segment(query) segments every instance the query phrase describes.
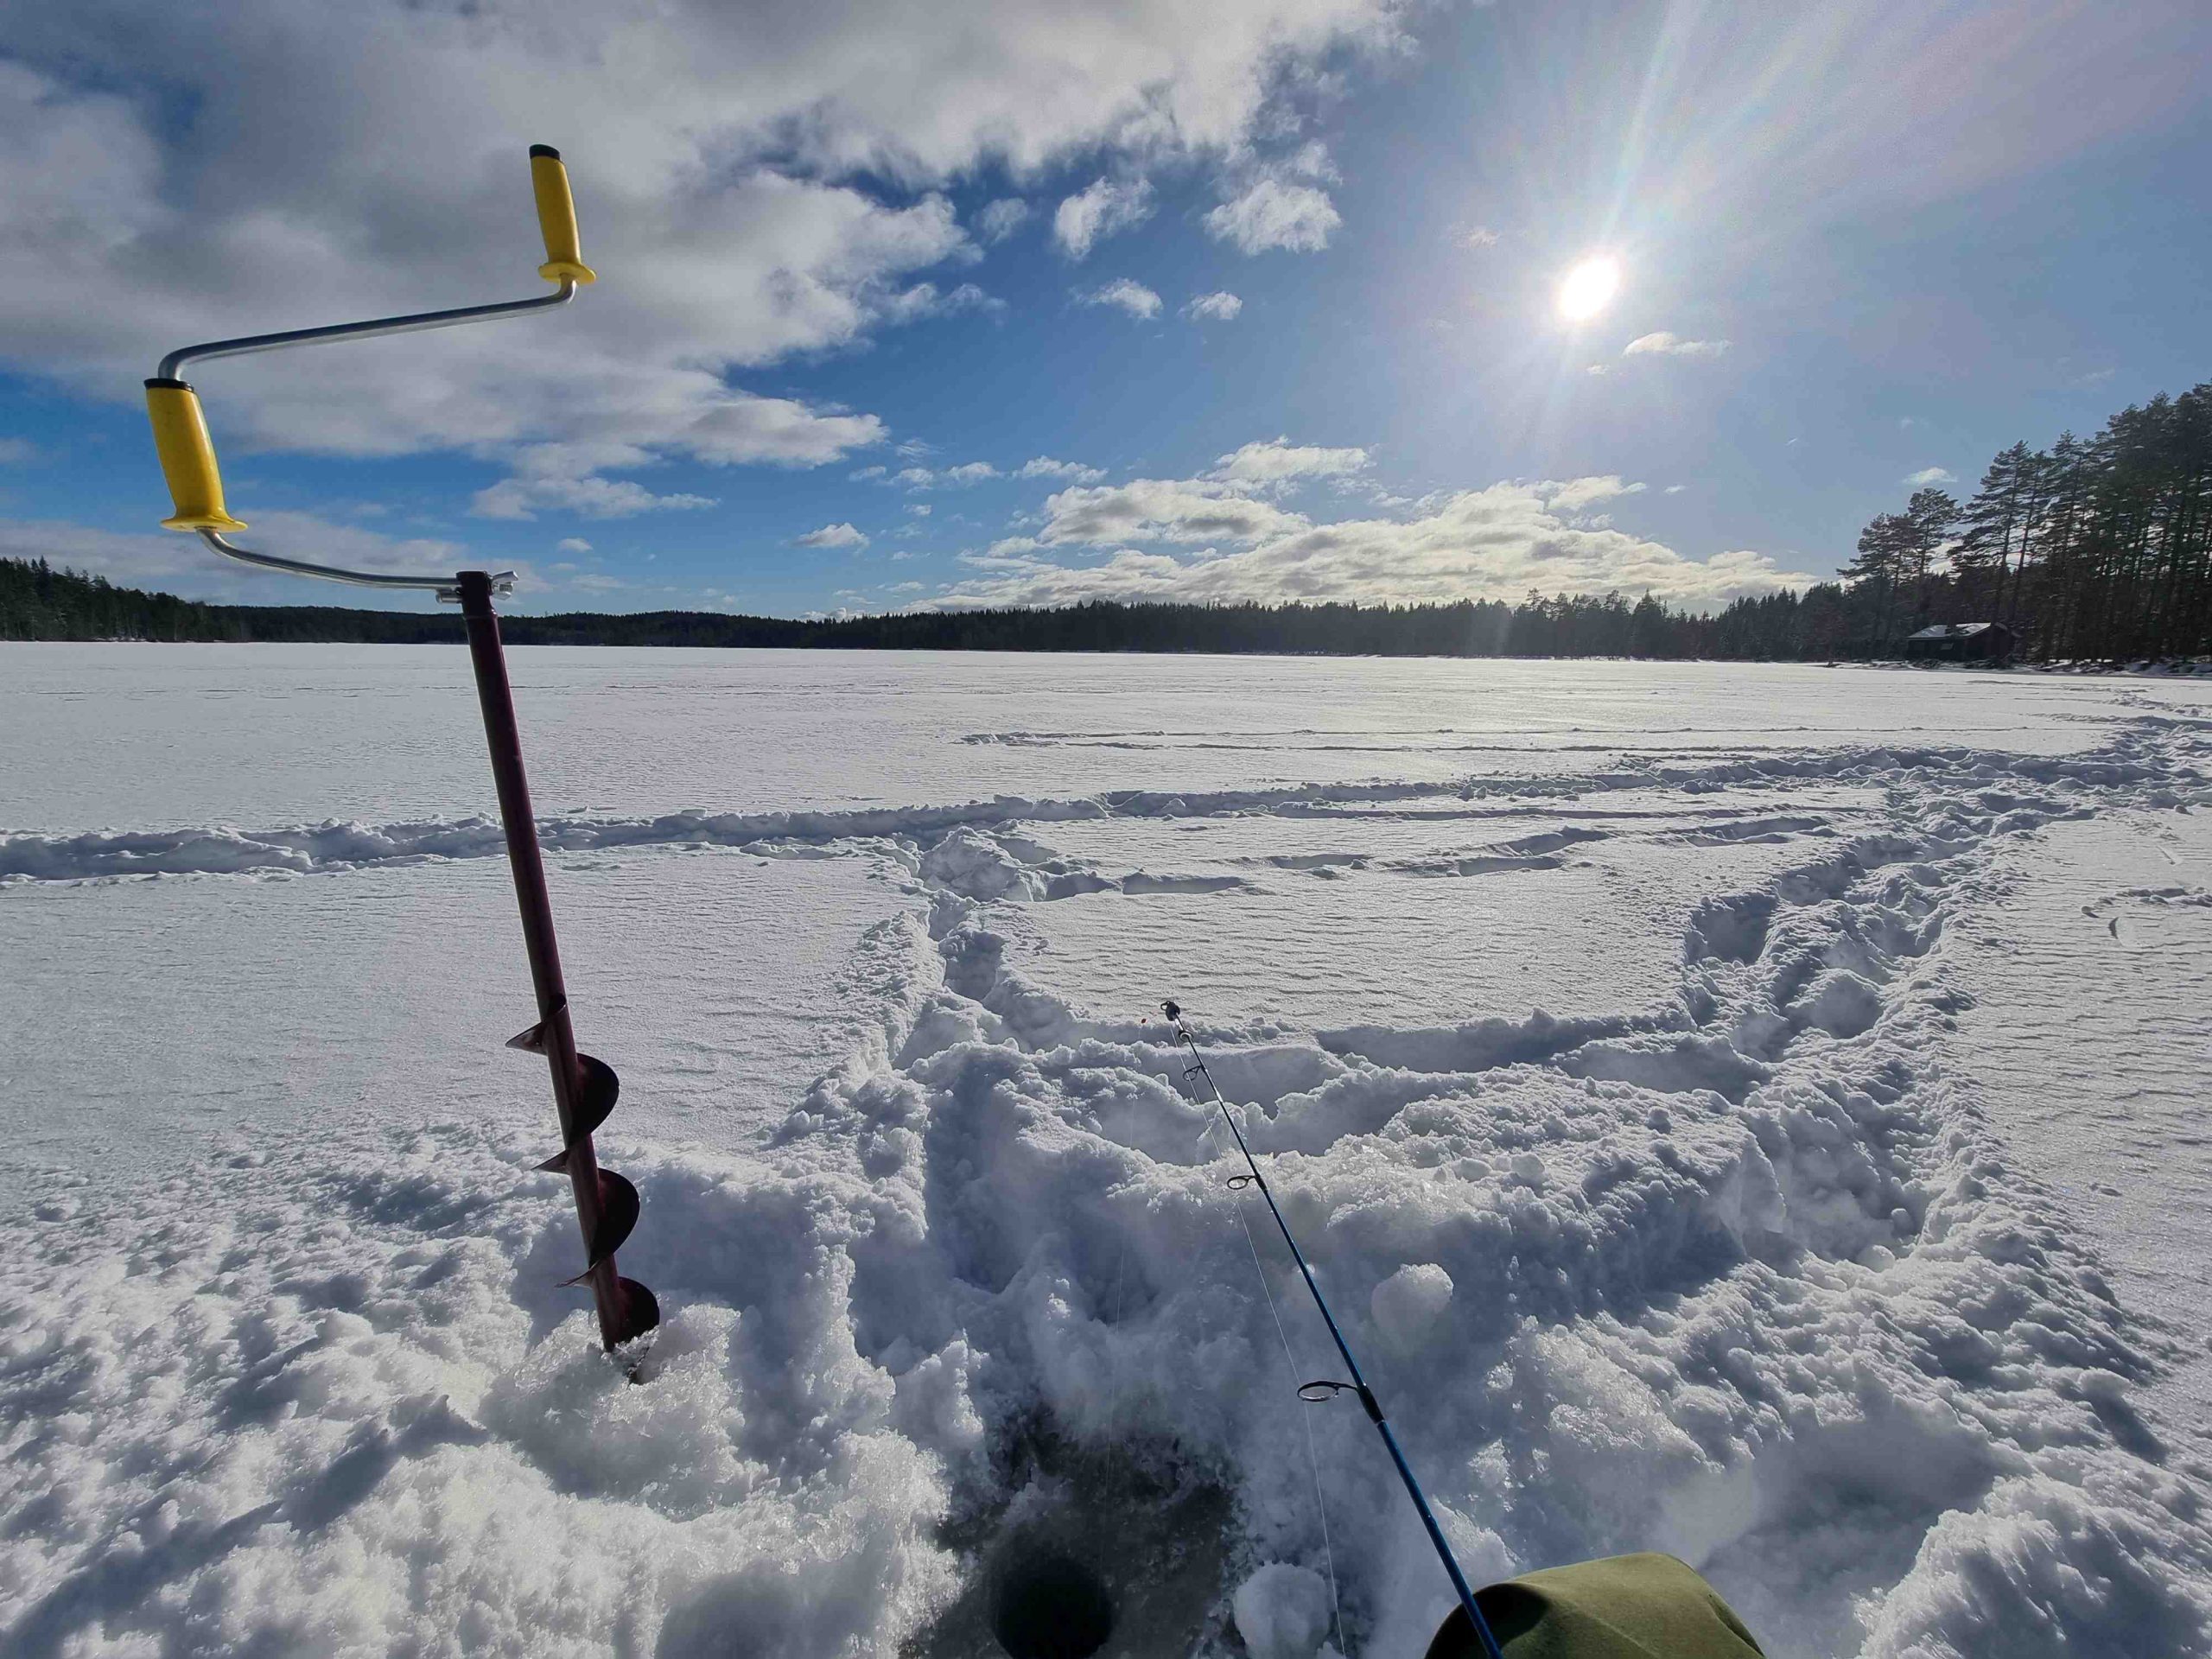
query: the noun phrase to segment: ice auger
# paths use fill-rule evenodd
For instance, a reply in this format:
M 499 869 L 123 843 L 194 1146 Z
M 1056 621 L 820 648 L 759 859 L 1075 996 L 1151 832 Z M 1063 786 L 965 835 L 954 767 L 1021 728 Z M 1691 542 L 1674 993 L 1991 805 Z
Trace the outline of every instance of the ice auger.
M 240 548 L 226 538 L 245 525 L 228 512 L 209 431 L 196 392 L 178 374 L 188 361 L 445 327 L 511 316 L 567 304 L 596 274 L 582 263 L 570 185 L 558 151 L 535 144 L 529 162 L 547 258 L 537 274 L 558 285 L 555 292 L 525 299 L 219 340 L 171 352 L 145 385 L 155 442 L 175 509 L 164 527 L 196 532 L 217 552 L 251 565 L 374 588 L 428 590 L 461 607 L 535 991 L 539 1020 L 507 1046 L 546 1056 L 562 1133 L 562 1150 L 539 1167 L 568 1175 L 585 1245 L 586 1266 L 569 1284 L 590 1284 L 604 1346 L 609 1351 L 655 1328 L 660 1313 L 650 1289 L 618 1274 L 614 1254 L 638 1223 L 640 1198 L 632 1182 L 598 1166 L 592 1136 L 615 1106 L 620 1084 L 611 1066 L 577 1052 L 493 598 L 513 591 L 514 573 L 474 570 L 436 575 L 351 570 Z

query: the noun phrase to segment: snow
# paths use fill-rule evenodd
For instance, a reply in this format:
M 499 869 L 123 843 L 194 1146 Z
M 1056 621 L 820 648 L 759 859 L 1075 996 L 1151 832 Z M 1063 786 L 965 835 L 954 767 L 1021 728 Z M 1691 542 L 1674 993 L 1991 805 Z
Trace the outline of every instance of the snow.
M 12 1135 L 0 1186 L 37 1224 L 0 1269 L 0 1627 L 22 1652 L 988 1653 L 993 1609 L 1043 1560 L 1073 1558 L 1116 1603 L 1115 1653 L 1321 1651 L 1418 1654 L 1447 1605 L 1444 1582 L 1357 1406 L 1300 1404 L 1294 1383 L 1335 1370 L 1317 1319 L 1154 1012 L 1179 999 L 1472 1577 L 1631 1548 L 1669 1549 L 1707 1572 L 1776 1656 L 2188 1655 L 2212 1648 L 2212 1478 L 2202 1434 L 2203 1112 L 2211 687 L 2162 682 L 1750 667 L 528 651 L 514 654 L 582 1041 L 624 1074 L 601 1154 L 645 1195 L 622 1264 L 666 1311 L 638 1388 L 594 1352 L 557 1179 L 542 1074 L 497 1046 L 531 1012 L 458 652 L 12 646 L 0 658 L 10 766 L 0 818 Z
M 2212 1310 L 2205 1300 L 2206 1263 L 2212 1262 L 2212 1122 L 2208 1122 L 2207 1080 L 2212 1067 L 2212 820 L 2198 815 L 2121 813 L 2056 827 L 2045 836 L 2005 853 L 2001 896 L 1974 929 L 1961 967 L 1977 1004 L 1965 1022 L 1988 1046 L 1983 1077 L 2008 1101 L 2008 1135 L 2094 1242 L 2131 1313 L 2161 1325 L 2177 1345 L 2164 1373 L 2144 1392 L 2164 1429 L 2190 1439 L 2199 1455 L 2212 1453 Z

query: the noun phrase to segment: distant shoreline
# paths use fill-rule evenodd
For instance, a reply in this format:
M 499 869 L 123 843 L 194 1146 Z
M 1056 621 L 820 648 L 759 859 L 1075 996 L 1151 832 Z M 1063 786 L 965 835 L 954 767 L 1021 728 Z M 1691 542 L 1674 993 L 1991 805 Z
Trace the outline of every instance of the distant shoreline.
M 709 649 L 886 650 L 1128 655 L 1238 655 L 1447 659 L 1778 662 L 1993 668 L 2000 663 L 1901 661 L 1900 640 L 1854 638 L 1850 596 L 1833 583 L 1807 589 L 1741 599 L 1712 614 L 1672 610 L 1648 594 L 1632 603 L 1618 594 L 1406 606 L 1091 601 L 1056 608 L 906 612 L 851 617 L 793 619 L 684 611 L 505 615 L 500 623 L 508 645 Z M 0 640 L 106 643 L 461 645 L 464 627 L 458 613 L 378 611 L 333 607 L 218 605 L 129 588 L 37 561 L 0 559 Z M 2101 659 L 2034 664 L 2059 671 L 2199 673 L 2202 664 Z

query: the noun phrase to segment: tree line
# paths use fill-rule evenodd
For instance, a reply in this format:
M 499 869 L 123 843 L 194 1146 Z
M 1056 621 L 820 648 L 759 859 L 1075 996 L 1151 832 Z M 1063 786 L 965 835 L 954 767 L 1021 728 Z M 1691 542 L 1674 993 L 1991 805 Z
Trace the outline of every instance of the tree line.
M 1967 502 L 1930 486 L 1868 524 L 1840 580 L 1737 601 L 1707 614 L 1613 594 L 1402 606 L 1096 601 L 1052 609 L 995 609 L 802 620 L 677 611 L 505 617 L 502 632 L 512 644 L 766 647 L 1829 660 L 1896 657 L 1910 633 L 1934 623 L 1990 620 L 2012 629 L 2022 656 L 2037 660 L 2130 660 L 2212 654 L 2212 384 L 2123 410 L 2088 441 L 2066 433 L 2046 452 L 2017 443 L 1996 456 Z M 0 559 L 0 639 L 450 643 L 464 637 L 459 616 L 296 606 L 224 606 L 130 589 L 35 560 Z
M 2023 654 L 2036 660 L 2122 660 L 2197 656 L 2212 648 L 2212 384 L 2202 384 L 2178 397 L 2160 396 L 2115 415 L 2089 440 L 2066 432 L 2046 451 L 2016 443 L 1993 457 L 1977 491 L 1963 504 L 1940 487 L 1916 490 L 1902 512 L 1878 515 L 1864 529 L 1844 578 L 1866 613 L 1862 626 L 1878 654 L 1889 654 L 1903 635 L 1935 622 L 1986 620 L 2011 628 Z
M 1713 616 L 1677 611 L 1648 595 L 1633 603 L 1616 594 L 1408 606 L 1093 601 L 1053 609 L 1004 608 L 804 620 L 680 611 L 503 616 L 503 637 L 517 645 L 1472 656 L 1771 657 L 1821 655 L 1843 614 L 1843 589 L 1826 583 L 1807 593 L 1741 601 Z M 0 559 L 0 639 L 296 643 L 457 643 L 465 637 L 459 615 L 321 607 L 216 605 L 132 589 L 38 560 Z

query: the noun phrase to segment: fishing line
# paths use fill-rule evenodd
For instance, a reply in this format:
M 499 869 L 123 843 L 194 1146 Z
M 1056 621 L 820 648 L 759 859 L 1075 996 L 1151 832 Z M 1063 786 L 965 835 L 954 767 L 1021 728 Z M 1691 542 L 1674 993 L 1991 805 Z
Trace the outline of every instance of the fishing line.
M 1310 1414 L 1299 1414 L 1304 1428 L 1324 1544 L 1338 1652 L 1345 1652 L 1339 1598 L 1326 1513 L 1325 1491 L 1320 1478 Z M 1257 1277 L 1285 1355 L 1287 1370 L 1295 1386 L 1300 1373 L 1280 1313 L 1274 1301 L 1243 1205 L 1240 1201 L 1235 1207 L 1255 1264 Z
M 1170 1000 L 1161 1004 L 1162 1013 L 1193 1060 L 1184 1075 L 1203 1078 L 1224 1122 L 1229 1127 L 1250 1173 L 1230 1178 L 1229 1184 L 1235 1191 L 1248 1184 L 1257 1186 L 1302 1276 L 1349 1375 L 1349 1380 L 1319 1379 L 1300 1385 L 1300 1398 L 1316 1403 L 1340 1392 L 1353 1392 L 1378 1432 L 1487 1659 L 1504 1659 L 1501 1648 L 1483 1614 L 1419 1483 L 1408 1463 L 1375 1394 L 1366 1382 L 1307 1262 L 1217 1084 L 1213 1080 L 1176 1003 Z

